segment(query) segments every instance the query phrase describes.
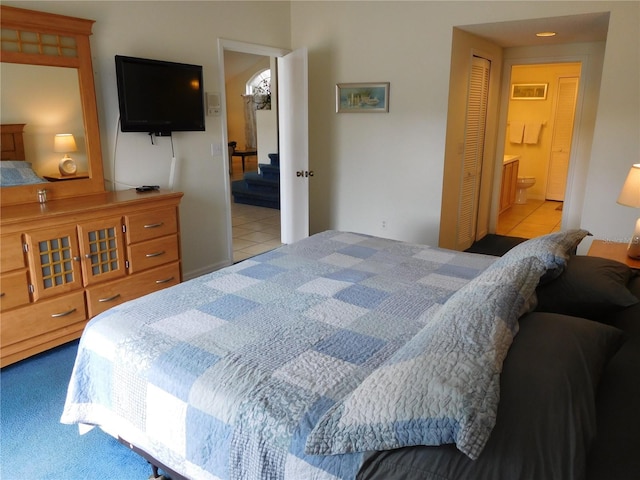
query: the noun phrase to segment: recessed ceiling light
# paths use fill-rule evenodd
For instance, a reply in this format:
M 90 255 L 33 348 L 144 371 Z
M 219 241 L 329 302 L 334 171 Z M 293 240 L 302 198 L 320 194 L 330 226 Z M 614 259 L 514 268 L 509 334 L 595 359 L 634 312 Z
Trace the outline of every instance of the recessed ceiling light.
M 540 32 L 535 34 L 537 35 L 535 36 L 542 37 L 552 37 L 556 35 L 556 32 Z

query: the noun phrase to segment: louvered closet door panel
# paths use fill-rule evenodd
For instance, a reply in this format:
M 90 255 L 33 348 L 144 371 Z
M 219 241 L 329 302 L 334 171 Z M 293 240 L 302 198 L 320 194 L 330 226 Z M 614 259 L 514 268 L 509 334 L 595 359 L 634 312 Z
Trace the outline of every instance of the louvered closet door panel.
M 457 248 L 466 249 L 473 243 L 475 237 L 481 168 L 484 151 L 484 140 L 485 134 L 490 64 L 488 60 L 473 56 L 469 85 L 465 130 L 464 148 L 457 227 Z

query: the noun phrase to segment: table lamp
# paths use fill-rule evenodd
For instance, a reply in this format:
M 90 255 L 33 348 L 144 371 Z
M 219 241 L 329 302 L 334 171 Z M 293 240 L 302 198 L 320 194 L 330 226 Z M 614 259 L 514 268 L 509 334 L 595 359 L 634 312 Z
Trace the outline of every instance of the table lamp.
M 640 163 L 633 165 L 630 170 L 623 186 L 617 202 L 622 205 L 638 208 L 640 208 Z M 629 257 L 636 259 L 640 259 L 640 217 L 636 222 L 635 229 L 628 246 L 627 253 Z
M 67 153 L 77 151 L 77 148 L 75 140 L 72 134 L 56 134 L 54 138 L 54 151 L 60 153 L 65 153 L 64 157 L 60 161 L 58 167 L 62 176 L 72 175 L 76 173 L 76 165 L 72 158 Z

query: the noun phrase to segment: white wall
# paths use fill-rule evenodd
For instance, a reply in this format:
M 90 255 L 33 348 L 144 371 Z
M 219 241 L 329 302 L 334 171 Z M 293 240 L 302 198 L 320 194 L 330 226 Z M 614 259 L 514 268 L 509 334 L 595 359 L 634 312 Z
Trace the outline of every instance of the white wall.
M 287 48 L 290 41 L 289 2 L 117 1 L 6 1 L 2 4 L 96 20 L 91 41 L 94 66 L 102 146 L 106 178 L 112 178 L 114 158 L 117 166 L 116 178 L 124 189 L 127 185 L 150 184 L 167 185 L 172 153 L 170 138 L 159 138 L 156 145 L 152 145 L 148 134 L 117 132 L 118 108 L 114 56 L 118 54 L 203 65 L 205 91 L 220 92 L 217 41 L 221 38 Z M 222 136 L 221 117 L 206 117 L 206 132 L 176 132 L 173 136 L 173 149 L 180 162 L 179 180 L 175 188 L 185 193 L 180 209 L 183 273 L 186 279 L 229 263 L 225 197 L 228 193 L 228 173 L 222 154 Z M 219 155 L 212 156 L 212 144 L 217 144 Z
M 310 79 L 310 166 L 316 173 L 311 188 L 311 230 L 317 231 L 327 228 L 348 229 L 437 245 L 442 184 L 452 28 L 456 26 L 607 11 L 611 13 L 592 148 L 585 177 L 586 189 L 583 205 L 578 206 L 580 222 L 598 238 L 625 239 L 630 235 L 638 211 L 617 205 L 615 201 L 630 165 L 640 159 L 639 134 L 640 130 L 639 47 L 639 2 L 467 2 L 292 2 L 292 48 L 305 46 L 309 49 Z M 386 115 L 358 115 L 336 114 L 334 110 L 334 87 L 337 82 L 390 81 L 390 113 Z M 381 230 L 381 219 L 387 219 L 387 230 Z
M 100 1 L 84 2 L 3 0 L 4 4 L 96 19 L 92 41 L 104 155 L 108 175 L 116 144 L 117 102 L 113 57 L 115 53 L 203 64 L 206 91 L 218 91 L 217 37 L 284 48 L 309 48 L 310 169 L 315 171 L 314 181 L 310 183 L 311 231 L 339 228 L 437 245 L 440 220 L 452 29 L 456 26 L 606 11 L 611 13 L 593 141 L 584 171 L 586 190 L 578 221 L 598 237 L 623 240 L 629 236 L 638 211 L 614 203 L 630 165 L 640 159 L 640 72 L 639 2 L 580 1 L 528 2 L 322 2 L 167 2 Z M 227 175 L 222 156 L 211 156 L 211 143 L 221 143 L 220 117 L 207 117 L 207 132 L 174 134 L 175 154 L 183 161 L 178 188 L 186 193 L 181 209 L 183 259 L 185 276 L 195 275 L 228 261 L 227 226 L 224 216 Z M 166 183 L 171 149 L 166 138 L 153 147 L 145 134 L 119 134 L 117 140 L 118 178 L 136 183 Z M 391 81 L 389 114 L 335 114 L 335 86 L 336 82 Z

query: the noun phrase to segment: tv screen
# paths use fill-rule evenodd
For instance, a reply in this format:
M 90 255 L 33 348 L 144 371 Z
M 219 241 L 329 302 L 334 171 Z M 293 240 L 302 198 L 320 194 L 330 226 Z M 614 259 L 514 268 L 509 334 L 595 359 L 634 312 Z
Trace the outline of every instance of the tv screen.
M 162 135 L 168 135 L 174 131 L 205 131 L 202 66 L 116 55 L 115 57 L 120 116 L 121 132 L 147 132 Z

